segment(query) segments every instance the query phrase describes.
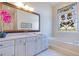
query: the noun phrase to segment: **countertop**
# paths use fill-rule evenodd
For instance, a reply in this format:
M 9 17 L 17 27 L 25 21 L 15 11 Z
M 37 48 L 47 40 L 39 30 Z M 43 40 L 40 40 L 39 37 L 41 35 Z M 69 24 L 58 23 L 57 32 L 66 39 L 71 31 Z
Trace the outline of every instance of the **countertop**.
M 3 38 L 0 38 L 0 41 L 12 40 L 16 40 L 16 39 L 28 37 L 33 37 L 39 35 L 43 35 L 40 33 L 24 33 L 16 34 L 18 33 L 14 34 L 9 34 L 5 36 L 7 37 Z

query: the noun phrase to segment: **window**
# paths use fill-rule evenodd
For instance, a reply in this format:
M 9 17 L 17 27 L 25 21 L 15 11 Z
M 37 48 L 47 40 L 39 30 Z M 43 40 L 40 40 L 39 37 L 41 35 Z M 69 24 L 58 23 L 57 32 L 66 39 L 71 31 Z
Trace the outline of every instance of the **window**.
M 57 10 L 58 18 L 59 22 L 58 26 L 59 24 L 58 28 L 58 31 L 67 32 L 73 32 L 77 31 L 77 3 L 73 3 L 73 4 L 67 6 Z

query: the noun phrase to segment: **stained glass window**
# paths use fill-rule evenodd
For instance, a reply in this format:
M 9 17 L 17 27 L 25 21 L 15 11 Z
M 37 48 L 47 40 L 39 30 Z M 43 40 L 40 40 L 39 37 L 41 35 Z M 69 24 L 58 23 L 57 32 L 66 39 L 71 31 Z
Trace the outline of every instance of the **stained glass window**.
M 73 4 L 67 6 L 57 10 L 58 18 L 59 22 L 57 23 L 59 23 L 58 30 L 64 32 L 62 31 L 67 32 L 71 32 L 69 31 L 73 32 L 77 31 L 77 3 L 73 3 Z

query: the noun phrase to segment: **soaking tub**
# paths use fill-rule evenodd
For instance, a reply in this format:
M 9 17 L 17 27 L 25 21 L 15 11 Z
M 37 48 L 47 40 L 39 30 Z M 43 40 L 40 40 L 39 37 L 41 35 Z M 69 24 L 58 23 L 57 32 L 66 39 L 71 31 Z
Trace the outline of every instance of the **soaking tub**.
M 58 51 L 59 52 L 65 54 L 63 55 L 72 56 L 79 56 L 79 41 L 68 41 L 56 40 L 52 40 L 51 45 L 50 43 L 50 47 Z

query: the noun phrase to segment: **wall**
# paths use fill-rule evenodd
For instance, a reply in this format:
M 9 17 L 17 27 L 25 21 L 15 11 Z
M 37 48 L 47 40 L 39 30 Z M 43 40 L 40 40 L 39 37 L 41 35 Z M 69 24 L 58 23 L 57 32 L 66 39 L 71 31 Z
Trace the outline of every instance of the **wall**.
M 77 32 L 58 32 L 57 29 L 57 20 L 58 22 L 57 16 L 57 12 L 56 14 L 57 10 L 57 9 L 61 8 L 70 4 L 73 4 L 69 2 L 63 3 L 65 2 L 60 2 L 60 3 L 52 7 L 55 9 L 53 9 L 54 21 L 53 19 L 54 23 L 53 26 L 54 24 L 54 37 L 58 38 L 58 40 L 62 40 L 69 41 L 79 40 L 79 19 L 78 22 L 78 27 L 77 30 L 78 28 Z M 77 10 L 79 16 L 79 9 L 78 11 L 79 7 L 79 2 L 77 5 Z M 78 18 L 79 18 L 79 17 L 78 16 Z

